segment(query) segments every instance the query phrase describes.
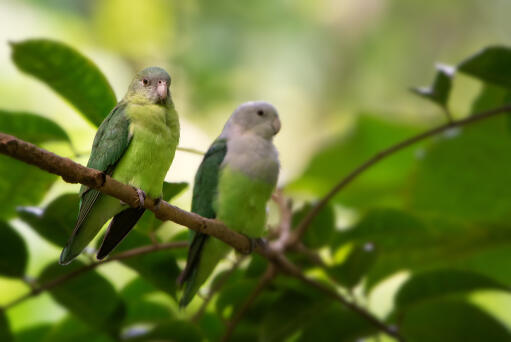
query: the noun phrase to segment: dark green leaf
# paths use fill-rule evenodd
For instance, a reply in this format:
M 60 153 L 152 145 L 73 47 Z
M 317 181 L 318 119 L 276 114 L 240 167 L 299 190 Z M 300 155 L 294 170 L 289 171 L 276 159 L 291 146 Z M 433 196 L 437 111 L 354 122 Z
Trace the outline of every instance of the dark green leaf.
M 176 280 L 179 275 L 180 270 L 176 262 L 174 254 L 172 250 L 163 250 L 146 254 L 131 258 L 121 260 L 122 263 L 136 271 L 142 277 L 154 286 L 164 291 L 174 297 L 176 297 L 177 285 Z M 152 241 L 149 237 L 133 229 L 126 237 L 118 247 L 114 251 L 113 255 L 138 247 L 151 245 Z
M 188 187 L 188 183 L 184 182 L 174 183 L 168 182 L 164 182 L 162 191 L 163 195 L 162 197 L 165 201 L 169 201 L 173 198 L 175 197 Z
M 452 77 L 454 72 L 451 67 L 441 65 L 437 65 L 437 72 L 432 86 L 423 88 L 413 88 L 412 91 L 418 95 L 425 98 L 430 100 L 444 108 L 447 108 L 447 105 L 451 89 L 452 83 Z
M 331 206 L 325 206 L 315 217 L 310 224 L 310 225 L 303 238 L 304 244 L 311 248 L 319 248 L 330 243 L 332 235 L 335 229 L 335 217 L 334 212 Z M 312 204 L 307 204 L 298 211 L 293 214 L 293 226 L 296 226 L 306 215 L 312 208 Z
M 407 341 L 420 342 L 467 342 L 498 341 L 500 342 L 511 341 L 511 336 L 509 330 L 501 323 L 477 307 L 471 304 L 458 301 L 432 301 L 419 306 L 408 312 L 401 324 L 401 332 Z
M 356 124 L 345 134 L 320 150 L 310 161 L 303 175 L 297 180 L 288 186 L 286 190 L 305 192 L 317 196 L 322 196 L 330 190 L 341 178 L 346 176 L 362 163 L 384 148 L 392 145 L 419 132 L 419 127 L 388 121 L 381 118 L 369 116 L 360 116 Z M 342 202 L 344 206 L 349 205 L 364 208 L 372 207 L 376 205 L 402 205 L 403 199 L 403 193 L 406 185 L 404 181 L 412 170 L 416 156 L 416 150 L 420 144 L 393 155 L 361 175 L 357 180 L 344 189 L 334 200 Z
M 210 341 L 220 341 L 222 335 L 225 327 L 222 321 L 218 315 L 210 312 L 205 312 L 201 318 L 200 317 L 199 325 L 206 338 Z
M 457 129 L 444 136 L 437 139 L 425 153 L 424 157 L 418 162 L 417 171 L 410 185 L 410 207 L 417 211 L 468 221 L 493 222 L 507 223 L 511 218 L 511 212 L 508 204 L 511 197 L 511 187 L 503 186 L 511 183 L 511 159 L 508 154 L 511 149 L 511 138 L 504 117 L 497 117 L 490 120 L 480 122 L 476 125 L 464 127 L 461 131 Z
M 2 244 L 2 248 L 0 248 L 0 275 L 8 277 L 24 277 L 28 259 L 28 251 L 22 236 L 13 228 L 5 222 L 0 221 L 0 240 Z
M 257 280 L 253 279 L 241 279 L 235 282 L 231 281 L 223 286 L 216 302 L 216 310 L 222 316 L 227 308 L 231 308 L 232 312 L 236 312 L 237 310 L 244 302 L 257 285 Z
M 57 177 L 28 164 L 13 159 L 6 156 L 0 155 L 0 203 L 3 203 L 0 207 L 0 219 L 7 219 L 15 215 L 17 206 L 30 205 L 38 204 L 53 184 Z
M 0 341 L 10 342 L 14 341 L 13 337 L 11 333 L 9 323 L 6 316 L 4 311 L 0 309 Z
M 473 103 L 471 110 L 471 114 L 475 114 L 499 107 L 511 102 L 511 92 L 507 89 L 497 86 L 490 84 L 484 84 L 479 94 Z
M 511 70 L 508 65 L 511 65 L 511 48 L 500 46 L 493 46 L 486 48 L 462 62 L 458 67 L 458 70 L 469 75 L 477 78 L 485 82 L 511 89 Z
M 511 289 L 503 285 L 494 280 L 483 275 L 471 272 L 452 269 L 445 269 L 426 272 L 417 274 L 413 276 L 402 285 L 394 299 L 396 310 L 402 310 L 425 301 L 449 295 L 466 293 L 477 290 L 486 289 L 492 289 L 508 291 Z
M 38 342 L 55 342 L 60 341 L 87 342 L 112 342 L 115 340 L 105 334 L 103 336 L 96 331 L 92 330 L 86 325 L 80 321 L 71 317 L 66 317 L 60 322 L 52 327 L 52 329 L 45 335 L 39 337 Z
M 349 253 L 347 257 L 343 262 L 328 269 L 328 273 L 336 279 L 341 284 L 346 287 L 351 288 L 355 287 L 360 282 L 364 275 L 368 272 L 375 262 L 377 257 L 377 252 L 374 245 L 369 242 L 365 244 L 356 244 Z
M 98 273 L 94 271 L 87 271 L 48 290 L 53 298 L 75 316 L 92 327 L 112 333 L 117 333 L 124 315 L 124 306 L 111 283 Z M 57 263 L 52 263 L 44 269 L 39 279 L 42 284 L 55 280 L 74 272 L 78 272 L 86 265 L 76 260 L 68 266 L 62 266 Z
M 481 263 L 475 261 L 473 266 L 469 261 L 495 248 L 506 246 L 508 250 L 511 243 L 511 232 L 507 225 L 500 226 L 490 225 L 471 225 L 431 218 L 422 220 L 409 214 L 394 210 L 375 210 L 368 213 L 354 228 L 341 233 L 341 244 L 350 243 L 362 244 L 371 243 L 378 252 L 376 261 L 367 274 L 366 288 L 370 289 L 379 281 L 396 272 L 403 269 L 422 270 L 450 266 L 460 269 L 471 270 Z M 507 285 L 511 281 L 506 274 L 502 275 L 502 270 L 511 265 L 508 257 L 503 259 L 498 267 L 493 268 L 491 259 L 487 259 L 488 265 L 479 268 L 479 274 L 484 267 L 487 276 L 498 279 Z M 493 256 L 496 262 L 501 260 Z
M 17 67 L 22 71 L 35 77 L 44 82 L 67 100 L 83 114 L 89 121 L 98 126 L 117 103 L 114 92 L 105 77 L 94 63 L 74 49 L 62 43 L 44 39 L 33 39 L 12 43 L 12 58 Z
M 142 278 L 135 278 L 134 280 L 127 284 L 125 288 L 121 291 L 121 295 L 126 305 L 126 316 L 124 321 L 124 325 L 129 325 L 139 323 L 154 323 L 163 322 L 171 317 L 172 317 L 170 310 L 164 305 L 147 300 L 146 295 L 156 292 L 156 289 Z
M 67 134 L 58 124 L 51 120 L 35 114 L 24 112 L 16 112 L 0 110 L 0 132 L 12 135 L 16 137 L 34 144 L 38 144 L 50 141 L 61 141 L 70 142 L 70 138 Z
M 52 324 L 42 324 L 40 325 L 32 326 L 21 331 L 15 334 L 15 342 L 41 342 L 46 335 L 50 332 L 52 328 Z M 0 340 L 3 341 L 3 339 Z
M 41 236 L 47 240 L 61 247 L 65 245 L 75 226 L 78 211 L 79 199 L 79 194 L 64 194 L 54 200 L 43 210 L 31 207 L 18 207 L 18 213 L 20 218 L 29 225 Z
M 158 325 L 151 331 L 147 334 L 136 338 L 130 339 L 130 341 L 137 342 L 201 342 L 203 339 L 201 332 L 196 325 L 186 321 L 179 321 L 175 320 L 162 324 Z

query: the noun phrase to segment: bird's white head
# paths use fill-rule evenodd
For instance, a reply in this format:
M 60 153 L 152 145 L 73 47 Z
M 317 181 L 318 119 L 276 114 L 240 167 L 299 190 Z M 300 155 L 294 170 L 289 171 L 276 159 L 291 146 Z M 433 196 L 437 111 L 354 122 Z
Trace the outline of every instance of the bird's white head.
M 239 106 L 233 113 L 227 122 L 222 132 L 221 137 L 228 138 L 233 135 L 252 134 L 259 136 L 267 140 L 272 140 L 275 135 L 280 131 L 281 123 L 276 108 L 272 105 L 266 102 L 260 101 L 254 102 L 246 102 Z

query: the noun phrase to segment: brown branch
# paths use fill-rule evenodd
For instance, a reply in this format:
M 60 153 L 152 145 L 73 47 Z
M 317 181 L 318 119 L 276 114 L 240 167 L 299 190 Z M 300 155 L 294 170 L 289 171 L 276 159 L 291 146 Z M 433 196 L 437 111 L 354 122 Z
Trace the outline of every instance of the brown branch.
M 223 342 L 229 341 L 237 325 L 241 320 L 244 315 L 255 300 L 273 279 L 277 273 L 275 265 L 270 263 L 266 271 L 263 275 L 259 280 L 254 290 L 250 294 L 246 300 L 239 309 L 228 322 L 227 325 L 226 330 L 221 340 Z
M 289 239 L 291 235 L 292 217 L 292 201 L 284 196 L 282 189 L 277 189 L 272 196 L 272 198 L 279 208 L 280 218 L 279 224 L 277 228 L 277 232 L 278 240 L 271 242 L 271 248 L 276 251 L 281 251 L 285 249 L 286 243 Z
M 460 120 L 455 120 L 439 126 L 400 142 L 392 146 L 377 153 L 355 169 L 342 179 L 318 202 L 314 206 L 297 226 L 293 238 L 288 241 L 288 246 L 296 244 L 303 236 L 313 220 L 318 214 L 335 195 L 368 169 L 383 159 L 407 147 L 425 139 L 443 132 L 455 127 L 460 127 L 504 113 L 511 112 L 511 105 L 507 105 L 502 107 L 476 114 Z
M 61 176 L 67 183 L 79 183 L 98 190 L 106 194 L 119 199 L 133 207 L 140 207 L 138 194 L 135 188 L 120 182 L 97 170 L 85 167 L 67 158 L 63 158 L 29 143 L 0 132 L 0 152 L 9 156 L 40 168 L 51 173 Z M 162 221 L 170 220 L 198 232 L 204 233 L 215 237 L 243 253 L 251 252 L 251 242 L 247 237 L 229 229 L 222 223 L 216 220 L 205 218 L 193 213 L 185 211 L 166 202 L 147 198 L 144 202 L 144 207 L 154 212 L 156 217 Z M 254 251 L 264 253 L 265 249 L 259 244 L 254 245 Z
M 162 250 L 177 248 L 184 248 L 188 246 L 188 242 L 170 242 L 168 243 L 154 244 L 131 249 L 114 255 L 103 261 L 96 262 L 82 267 L 74 271 L 52 280 L 40 286 L 31 286 L 31 291 L 9 303 L 1 308 L 4 310 L 11 308 L 30 298 L 38 295 L 43 292 L 58 286 L 63 283 L 78 276 L 105 264 L 114 261 L 118 261 Z

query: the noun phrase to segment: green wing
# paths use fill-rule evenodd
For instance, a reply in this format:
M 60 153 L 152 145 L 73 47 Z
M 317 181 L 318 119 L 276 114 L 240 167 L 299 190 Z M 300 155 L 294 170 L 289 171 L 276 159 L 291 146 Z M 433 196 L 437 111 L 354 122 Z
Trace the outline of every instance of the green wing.
M 217 139 L 211 146 L 207 152 L 196 174 L 194 184 L 192 204 L 192 212 L 196 213 L 207 218 L 215 218 L 216 214 L 213 203 L 217 194 L 220 166 L 227 152 L 227 143 L 225 139 Z M 193 283 L 194 274 L 199 260 L 200 260 L 202 248 L 209 235 L 194 232 L 193 239 L 190 247 L 186 266 L 179 279 L 179 283 Z M 181 303 L 186 303 L 191 299 L 186 290 Z
M 94 140 L 90 157 L 87 166 L 104 172 L 109 175 L 112 174 L 116 164 L 121 158 L 130 143 L 131 137 L 129 133 L 129 122 L 124 112 L 127 104 L 121 102 L 112 110 L 99 127 Z M 80 192 L 81 198 L 79 215 L 76 227 L 80 226 L 101 194 L 99 191 L 82 186 Z
M 120 102 L 110 113 L 101 124 L 97 132 L 94 140 L 90 158 L 87 166 L 104 172 L 111 176 L 116 165 L 128 147 L 131 139 L 129 131 L 129 122 L 125 114 L 126 103 Z M 102 214 L 103 207 L 95 212 L 93 209 L 103 196 L 99 191 L 82 186 L 80 191 L 81 199 L 77 222 L 73 232 L 62 252 L 60 258 L 60 264 L 66 264 L 79 254 L 95 235 L 100 227 L 95 224 L 87 226 L 87 219 L 95 215 L 97 220 Z

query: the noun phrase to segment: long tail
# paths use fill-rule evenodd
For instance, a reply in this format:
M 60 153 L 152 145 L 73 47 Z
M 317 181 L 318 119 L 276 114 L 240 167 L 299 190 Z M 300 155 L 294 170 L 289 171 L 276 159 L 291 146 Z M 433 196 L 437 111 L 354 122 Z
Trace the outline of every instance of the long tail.
M 190 247 L 186 267 L 178 279 L 178 283 L 184 286 L 184 292 L 180 302 L 180 307 L 184 307 L 188 305 L 200 288 L 206 281 L 213 272 L 216 266 L 229 252 L 229 247 L 219 240 L 210 238 L 205 234 L 197 233 L 194 238 Z
M 125 237 L 131 230 L 138 221 L 143 214 L 145 210 L 144 208 L 128 208 L 115 216 L 110 223 L 101 246 L 97 254 L 97 259 L 101 260 L 109 254 Z

